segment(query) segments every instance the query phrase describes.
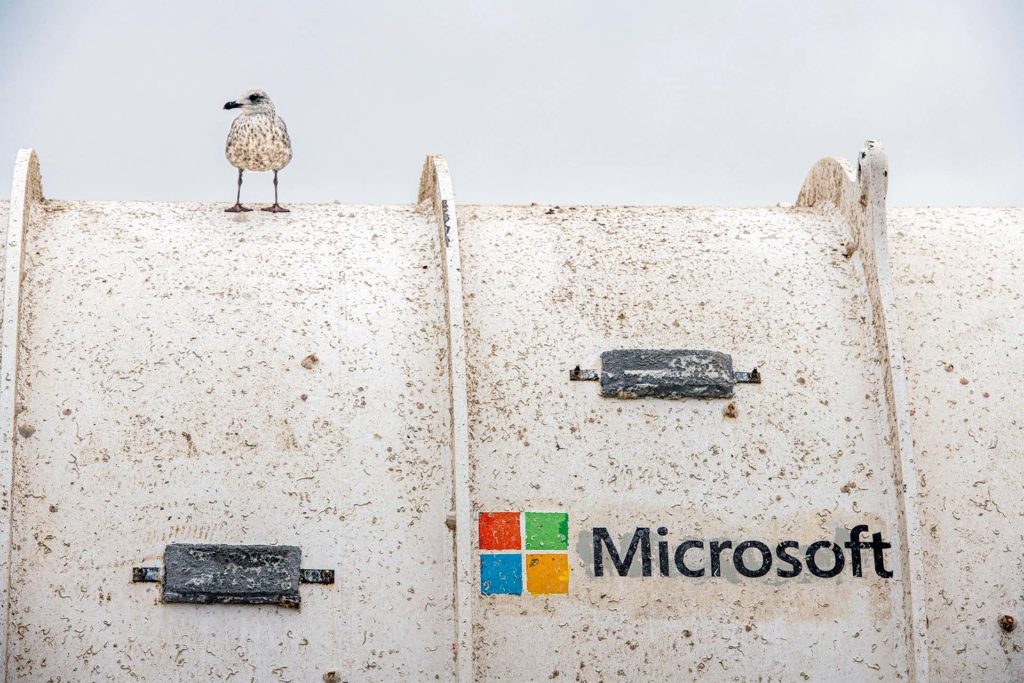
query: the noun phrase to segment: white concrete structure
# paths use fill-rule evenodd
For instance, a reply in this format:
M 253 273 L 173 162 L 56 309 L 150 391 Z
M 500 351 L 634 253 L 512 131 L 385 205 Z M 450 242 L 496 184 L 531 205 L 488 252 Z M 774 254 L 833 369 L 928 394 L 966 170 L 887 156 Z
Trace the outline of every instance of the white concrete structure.
M 1024 209 L 886 209 L 887 162 L 880 144 L 868 143 L 855 168 L 835 158 L 814 165 L 794 206 L 746 209 L 627 207 L 457 206 L 446 162 L 428 157 L 415 206 L 294 205 L 289 215 L 225 214 L 219 205 L 44 200 L 34 153 L 19 155 L 10 203 L 0 203 L 0 226 L 6 226 L 2 317 L 0 590 L 7 607 L 5 680 L 393 681 L 398 680 L 1018 680 L 1024 677 L 1024 630 L 1000 627 L 1002 616 L 1024 617 L 1023 399 L 1017 389 L 1024 371 Z M 302 547 L 303 566 L 337 570 L 335 585 L 302 585 L 302 606 L 166 604 L 157 585 L 131 582 L 133 567 L 159 566 L 169 543 L 284 544 Z M 606 399 L 594 384 L 569 382 L 572 367 L 595 368 L 610 349 L 709 349 L 730 354 L 737 369 L 759 368 L 761 385 L 740 384 L 729 399 Z

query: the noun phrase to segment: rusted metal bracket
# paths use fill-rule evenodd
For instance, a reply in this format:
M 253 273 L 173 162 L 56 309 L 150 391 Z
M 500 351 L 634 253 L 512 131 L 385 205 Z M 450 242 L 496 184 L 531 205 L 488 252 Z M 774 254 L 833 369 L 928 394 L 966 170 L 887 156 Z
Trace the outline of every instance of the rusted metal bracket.
M 335 583 L 335 570 L 327 569 L 300 569 L 300 582 L 302 583 L 330 585 Z M 133 567 L 132 572 L 132 583 L 151 582 L 159 583 L 161 579 L 161 571 L 160 567 Z
M 335 571 L 331 569 L 300 569 L 301 549 L 294 546 L 191 544 L 172 544 L 165 547 L 163 569 L 156 567 L 133 567 L 132 582 L 162 582 L 161 600 L 167 603 L 229 604 L 269 604 L 297 608 L 302 604 L 298 588 L 300 583 L 329 585 L 335 583 Z
M 335 583 L 335 571 L 331 569 L 300 569 L 300 583 L 331 585 Z
M 599 381 L 601 385 L 600 394 L 605 397 L 626 398 L 653 397 L 670 399 L 689 398 L 732 398 L 735 383 L 761 383 L 761 376 L 756 368 L 749 372 L 733 370 L 730 354 L 706 350 L 664 350 L 634 349 L 605 351 L 601 355 L 602 369 L 598 371 L 577 366 L 570 371 L 570 381 Z
M 132 583 L 149 582 L 159 582 L 160 580 L 161 571 L 159 567 L 133 567 L 132 572 Z
M 734 371 L 734 379 L 735 383 L 744 383 L 761 384 L 761 377 L 757 368 L 754 368 L 751 372 L 739 371 Z
M 583 369 L 578 365 L 570 371 L 570 381 L 599 381 L 600 377 L 599 370 Z

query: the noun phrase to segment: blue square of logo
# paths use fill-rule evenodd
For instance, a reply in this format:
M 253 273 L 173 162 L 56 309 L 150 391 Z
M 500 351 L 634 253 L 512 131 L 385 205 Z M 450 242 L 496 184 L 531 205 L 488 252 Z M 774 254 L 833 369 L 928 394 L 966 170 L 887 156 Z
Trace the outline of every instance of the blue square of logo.
M 511 554 L 480 554 L 480 567 L 481 585 L 480 590 L 482 595 L 503 594 L 522 595 L 522 555 L 517 553 Z

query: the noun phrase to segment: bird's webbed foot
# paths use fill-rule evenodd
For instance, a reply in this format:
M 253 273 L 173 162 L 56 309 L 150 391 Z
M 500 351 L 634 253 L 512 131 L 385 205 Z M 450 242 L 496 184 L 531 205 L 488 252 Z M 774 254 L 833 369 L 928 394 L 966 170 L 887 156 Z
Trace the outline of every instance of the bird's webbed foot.
M 289 212 L 290 210 L 286 208 L 281 206 L 277 202 L 271 206 L 262 208 L 263 212 L 264 211 L 275 213 Z
M 229 208 L 225 209 L 225 212 L 233 213 L 248 212 L 254 210 L 244 206 L 237 202 L 235 205 Z

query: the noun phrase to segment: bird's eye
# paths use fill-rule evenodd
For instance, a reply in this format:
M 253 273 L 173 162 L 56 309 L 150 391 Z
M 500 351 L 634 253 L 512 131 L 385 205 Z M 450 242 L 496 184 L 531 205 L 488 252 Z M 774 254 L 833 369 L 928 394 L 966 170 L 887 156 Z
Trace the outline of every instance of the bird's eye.
M 249 97 L 249 100 L 253 103 L 257 103 L 261 101 L 263 99 L 261 95 L 255 94 L 254 94 Z

